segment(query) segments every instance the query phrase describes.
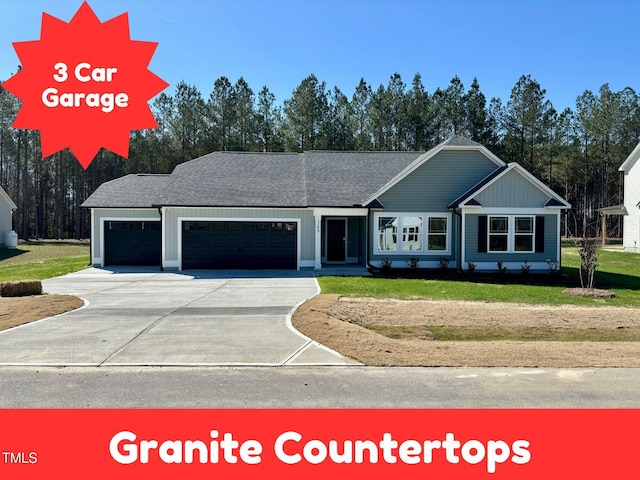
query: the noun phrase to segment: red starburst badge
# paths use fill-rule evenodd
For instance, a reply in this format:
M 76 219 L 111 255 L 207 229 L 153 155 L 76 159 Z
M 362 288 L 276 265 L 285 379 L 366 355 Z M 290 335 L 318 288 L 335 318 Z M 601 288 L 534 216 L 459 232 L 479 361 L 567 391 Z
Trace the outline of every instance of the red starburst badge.
M 13 124 L 15 128 L 40 130 L 43 158 L 69 147 L 85 170 L 102 147 L 124 157 L 128 157 L 130 131 L 158 127 L 147 101 L 167 87 L 167 83 L 147 69 L 157 45 L 155 42 L 130 40 L 128 17 L 125 13 L 102 24 L 88 4 L 84 2 L 68 24 L 43 12 L 41 40 L 13 43 L 22 66 L 20 71 L 1 85 L 18 97 L 23 103 Z

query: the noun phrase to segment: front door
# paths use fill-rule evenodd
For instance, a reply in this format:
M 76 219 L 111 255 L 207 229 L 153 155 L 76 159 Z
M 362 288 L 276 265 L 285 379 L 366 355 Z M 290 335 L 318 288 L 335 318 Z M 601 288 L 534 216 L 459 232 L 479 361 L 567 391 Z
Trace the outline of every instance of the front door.
M 327 262 L 346 262 L 346 219 L 327 219 L 326 228 L 327 226 Z

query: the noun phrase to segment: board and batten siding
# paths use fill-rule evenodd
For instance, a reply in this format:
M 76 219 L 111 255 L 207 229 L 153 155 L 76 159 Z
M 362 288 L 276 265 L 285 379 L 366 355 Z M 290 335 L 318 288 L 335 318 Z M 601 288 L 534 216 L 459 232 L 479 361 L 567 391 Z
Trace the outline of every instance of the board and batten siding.
M 559 259 L 558 250 L 558 214 L 544 214 L 544 252 L 538 253 L 512 252 L 514 253 L 500 252 L 496 252 L 478 253 L 479 214 L 465 214 L 465 262 L 471 262 L 475 263 L 490 262 L 494 264 L 499 261 L 504 262 L 515 262 L 522 263 L 525 259 L 530 263 L 537 262 L 546 263 L 547 260 L 555 261 Z M 499 212 L 491 215 L 500 216 Z M 513 215 L 512 212 L 504 215 Z M 528 216 L 526 213 L 521 216 Z M 467 267 L 466 263 L 463 268 Z
M 624 180 L 624 203 L 627 213 L 624 217 L 623 244 L 625 251 L 640 252 L 640 207 L 638 206 L 640 202 L 640 160 L 636 160 L 625 173 Z
M 299 229 L 301 250 L 300 255 L 300 262 L 314 262 L 315 222 L 312 210 L 302 209 L 270 209 L 214 208 L 176 207 L 166 207 L 164 215 L 165 227 L 165 261 L 170 264 L 179 262 L 178 239 L 181 234 L 178 218 L 202 219 L 202 221 L 212 221 L 212 219 L 251 219 L 257 221 L 264 219 L 300 219 Z
M 102 264 L 105 260 L 102 257 L 103 247 L 102 243 L 103 239 L 101 235 L 101 225 L 105 219 L 114 219 L 124 221 L 138 221 L 143 220 L 156 221 L 160 221 L 160 215 L 158 209 L 141 209 L 137 208 L 133 209 L 106 209 L 92 208 L 91 255 L 91 260 L 93 264 L 98 263 Z
M 448 205 L 498 168 L 494 162 L 478 151 L 465 150 L 457 151 L 449 151 L 445 150 L 438 153 L 388 190 L 379 196 L 378 200 L 384 205 L 384 210 L 391 212 L 447 212 Z
M 474 197 L 484 208 L 492 207 L 529 208 L 544 207 L 550 197 L 516 171 L 513 170 L 506 173 L 483 191 Z

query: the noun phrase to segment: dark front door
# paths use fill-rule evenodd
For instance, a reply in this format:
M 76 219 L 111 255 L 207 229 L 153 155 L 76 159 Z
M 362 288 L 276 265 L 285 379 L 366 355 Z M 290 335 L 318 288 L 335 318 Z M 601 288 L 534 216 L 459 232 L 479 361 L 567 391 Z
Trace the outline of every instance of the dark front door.
M 327 219 L 327 262 L 346 262 L 346 219 Z

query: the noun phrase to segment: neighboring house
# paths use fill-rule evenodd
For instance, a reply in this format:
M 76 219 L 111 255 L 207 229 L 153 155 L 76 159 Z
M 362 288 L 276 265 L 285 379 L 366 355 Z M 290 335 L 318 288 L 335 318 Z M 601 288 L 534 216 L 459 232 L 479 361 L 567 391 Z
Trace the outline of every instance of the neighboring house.
M 384 258 L 392 261 L 394 267 L 406 267 L 410 258 L 420 258 L 419 267 L 437 268 L 445 258 L 450 267 L 465 269 L 470 261 L 480 270 L 495 270 L 498 260 L 516 272 L 526 260 L 534 271 L 547 271 L 549 262 L 560 262 L 560 216 L 570 205 L 515 162 L 507 165 L 483 146 L 457 135 L 427 152 L 344 152 L 266 153 L 216 152 L 179 165 L 168 175 L 129 175 L 101 185 L 82 205 L 91 209 L 92 235 L 91 260 L 94 265 L 158 265 L 165 269 L 254 268 L 318 269 L 335 264 L 379 265 Z
M 624 251 L 640 252 L 640 142 L 619 169 L 624 175 L 624 204 L 621 212 L 624 216 L 623 239 Z
M 6 241 L 6 234 L 10 231 L 12 231 L 12 220 L 13 212 L 18 208 L 1 186 L 0 188 L 0 245 L 4 245 Z

